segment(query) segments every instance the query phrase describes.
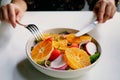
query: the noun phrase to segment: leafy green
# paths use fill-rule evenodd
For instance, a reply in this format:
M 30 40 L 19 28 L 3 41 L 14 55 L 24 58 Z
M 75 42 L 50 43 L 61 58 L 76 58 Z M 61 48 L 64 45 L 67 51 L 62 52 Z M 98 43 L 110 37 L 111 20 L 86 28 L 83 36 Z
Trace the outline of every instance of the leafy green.
M 99 58 L 100 54 L 99 52 L 96 52 L 94 55 L 90 56 L 90 60 L 92 64 L 93 63 Z

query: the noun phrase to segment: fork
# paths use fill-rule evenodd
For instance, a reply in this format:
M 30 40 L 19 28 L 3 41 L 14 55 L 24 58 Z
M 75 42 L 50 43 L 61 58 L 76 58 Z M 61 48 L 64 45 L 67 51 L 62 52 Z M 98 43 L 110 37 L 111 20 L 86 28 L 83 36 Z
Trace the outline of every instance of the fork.
M 40 31 L 38 27 L 34 24 L 30 24 L 26 25 L 21 23 L 18 21 L 17 22 L 18 24 L 25 27 L 26 28 L 31 32 L 37 41 L 38 41 L 42 39 L 43 41 L 43 33 L 41 32 Z

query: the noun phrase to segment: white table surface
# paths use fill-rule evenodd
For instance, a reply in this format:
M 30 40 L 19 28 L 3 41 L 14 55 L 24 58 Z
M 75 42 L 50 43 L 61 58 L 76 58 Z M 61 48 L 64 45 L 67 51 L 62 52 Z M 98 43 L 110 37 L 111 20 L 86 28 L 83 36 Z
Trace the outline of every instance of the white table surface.
M 102 56 L 100 62 L 90 71 L 85 75 L 83 77 L 72 79 L 63 79 L 66 80 L 120 80 L 120 56 L 120 13 L 116 13 L 114 17 L 110 20 L 103 24 L 100 24 L 96 29 L 92 30 L 89 34 L 91 34 L 100 44 L 102 48 Z M 12 32 L 12 36 L 9 42 L 6 46 L 4 46 L 0 52 L 0 80 L 64 80 L 62 79 L 58 79 L 50 77 L 36 70 L 29 62 L 26 58 L 27 57 L 26 54 L 25 49 L 26 43 L 28 39 L 31 35 L 31 33 L 26 29 L 21 26 L 17 25 L 16 29 L 12 29 L 13 33 Z M 93 17 L 93 13 L 91 12 L 27 12 L 24 17 L 23 17 L 21 22 L 27 24 L 29 23 L 33 23 L 39 26 L 40 29 L 43 30 L 56 27 L 67 27 L 76 29 L 80 29 L 83 27 L 87 25 L 92 21 Z

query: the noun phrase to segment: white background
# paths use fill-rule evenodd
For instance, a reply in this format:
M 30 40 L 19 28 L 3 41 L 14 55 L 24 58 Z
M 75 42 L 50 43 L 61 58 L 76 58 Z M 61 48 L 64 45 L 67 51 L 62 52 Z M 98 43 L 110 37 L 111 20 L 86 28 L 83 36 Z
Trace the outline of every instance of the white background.
M 3 80 L 120 80 L 120 75 L 119 77 L 120 71 L 120 27 L 120 13 L 116 13 L 113 19 L 110 20 L 103 24 L 101 24 L 95 29 L 88 34 L 90 34 L 99 42 L 102 48 L 102 56 L 100 62 L 90 71 L 85 75 L 83 77 L 72 79 L 58 79 L 47 76 L 36 70 L 29 62 L 26 58 L 25 46 L 28 39 L 31 35 L 26 29 L 18 25 L 17 25 L 16 29 L 12 29 L 13 32 L 10 40 L 9 43 L 0 50 L 0 79 Z M 43 30 L 56 27 L 67 27 L 71 28 L 80 29 L 85 26 L 89 24 L 92 20 L 93 18 L 93 14 L 92 12 L 88 12 L 84 11 L 86 12 L 49 12 L 51 13 L 45 12 L 37 12 L 39 13 L 31 12 L 27 12 L 23 18 L 21 22 L 26 24 L 30 23 L 34 23 L 39 26 L 40 29 Z M 12 26 L 7 26 L 10 27 Z

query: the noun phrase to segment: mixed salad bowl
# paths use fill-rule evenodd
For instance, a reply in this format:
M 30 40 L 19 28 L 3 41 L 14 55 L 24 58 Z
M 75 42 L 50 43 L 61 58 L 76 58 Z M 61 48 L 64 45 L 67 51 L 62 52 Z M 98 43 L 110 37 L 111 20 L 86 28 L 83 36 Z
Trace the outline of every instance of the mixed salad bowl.
M 28 41 L 26 47 L 27 56 L 29 60 L 36 69 L 47 75 L 58 78 L 72 78 L 80 76 L 84 74 L 90 70 L 98 62 L 101 56 L 101 49 L 99 43 L 92 37 L 88 34 L 83 35 L 78 37 L 75 36 L 75 33 L 79 31 L 78 30 L 66 28 L 53 28 L 55 29 L 51 29 L 44 31 L 44 38 L 39 41 L 36 41 L 32 36 Z

